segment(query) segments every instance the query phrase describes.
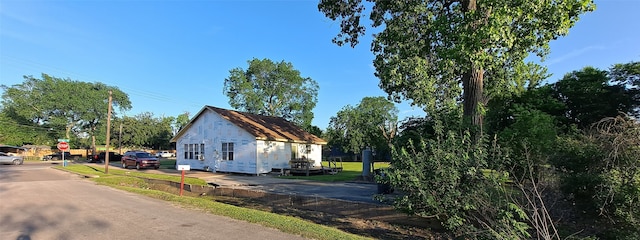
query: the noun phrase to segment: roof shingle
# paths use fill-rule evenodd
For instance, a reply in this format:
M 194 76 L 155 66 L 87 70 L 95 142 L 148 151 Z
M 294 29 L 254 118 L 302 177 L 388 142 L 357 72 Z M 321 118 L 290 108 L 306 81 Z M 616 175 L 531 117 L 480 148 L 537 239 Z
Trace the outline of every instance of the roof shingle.
M 205 109 L 213 111 L 225 119 L 256 137 L 256 139 L 263 140 L 303 143 L 326 144 L 326 141 L 316 136 L 305 131 L 291 122 L 279 117 L 266 116 L 224 109 L 211 106 L 205 106 Z M 199 116 L 204 111 L 200 111 L 199 115 L 194 118 L 192 122 L 199 117 Z M 175 139 L 181 134 L 179 134 L 171 140 Z

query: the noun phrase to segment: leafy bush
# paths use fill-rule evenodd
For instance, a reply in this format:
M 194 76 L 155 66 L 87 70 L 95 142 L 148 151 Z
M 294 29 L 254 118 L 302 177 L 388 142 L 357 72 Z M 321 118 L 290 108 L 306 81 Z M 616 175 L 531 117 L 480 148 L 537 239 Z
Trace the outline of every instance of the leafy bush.
M 424 217 L 436 217 L 441 221 L 444 227 L 458 236 L 463 237 L 497 239 L 518 239 L 530 237 L 528 224 L 524 221 L 528 216 L 517 204 L 513 204 L 510 198 L 504 197 L 513 190 L 501 181 L 505 177 L 500 174 L 484 174 L 488 159 L 502 158 L 501 153 L 494 148 L 489 148 L 486 140 L 482 137 L 475 139 L 467 130 L 460 133 L 449 131 L 445 133 L 436 134 L 436 139 L 422 140 L 417 147 L 410 141 L 409 146 L 398 150 L 394 149 L 393 162 L 387 172 L 389 181 L 394 188 L 402 193 L 394 202 L 396 208 L 408 213 Z
M 528 179 L 530 165 L 533 169 L 533 176 L 539 175 L 539 169 L 548 163 L 548 155 L 551 149 L 553 149 L 557 135 L 557 132 L 553 117 L 545 113 L 538 110 L 524 109 L 520 109 L 516 115 L 513 123 L 498 133 L 498 138 L 501 145 L 509 148 L 511 153 L 509 162 L 494 162 L 495 165 L 502 164 L 504 166 L 493 166 L 508 169 L 516 179 Z
M 635 120 L 624 117 L 617 117 L 604 119 L 593 126 L 591 130 L 584 134 L 563 138 L 559 145 L 558 153 L 553 162 L 555 166 L 564 171 L 562 180 L 563 190 L 570 195 L 577 205 L 587 214 L 601 221 L 608 222 L 608 226 L 600 226 L 602 232 L 601 236 L 607 239 L 640 239 L 640 157 L 640 124 Z

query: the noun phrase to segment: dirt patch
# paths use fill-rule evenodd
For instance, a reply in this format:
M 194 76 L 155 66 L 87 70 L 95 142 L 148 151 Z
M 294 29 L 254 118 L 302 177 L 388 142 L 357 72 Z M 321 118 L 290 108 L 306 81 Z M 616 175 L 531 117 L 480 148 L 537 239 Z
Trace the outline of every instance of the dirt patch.
M 336 228 L 346 232 L 352 233 L 357 235 L 370 237 L 378 239 L 449 239 L 445 234 L 431 231 L 431 230 L 399 225 L 396 225 L 383 222 L 338 215 L 315 211 L 305 210 L 281 206 L 272 206 L 250 199 L 244 199 L 220 196 L 210 197 L 214 201 L 236 206 L 255 209 L 300 218 L 319 224 Z
M 328 213 L 291 207 L 281 204 L 266 203 L 255 199 L 224 196 L 214 196 L 198 194 L 184 191 L 182 195 L 207 198 L 218 202 L 245 208 L 249 208 L 289 216 L 301 218 L 315 223 L 339 229 L 346 232 L 377 239 L 452 239 L 449 235 L 428 229 L 398 224 L 391 224 L 386 222 Z M 152 184 L 151 188 L 175 194 L 179 194 L 179 190 L 172 186 L 161 184 Z

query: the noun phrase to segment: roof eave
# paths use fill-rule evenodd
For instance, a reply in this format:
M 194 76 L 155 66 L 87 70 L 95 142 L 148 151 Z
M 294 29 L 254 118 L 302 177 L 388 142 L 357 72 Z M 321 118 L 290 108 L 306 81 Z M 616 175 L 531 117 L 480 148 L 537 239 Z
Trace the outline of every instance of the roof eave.
M 256 137 L 256 140 L 269 141 L 288 142 L 293 143 L 312 144 L 326 145 L 327 143 L 328 142 L 320 141 L 305 141 L 289 139 L 275 138 Z
M 205 105 L 187 124 L 173 137 L 170 140 L 171 143 L 176 142 L 177 142 L 178 138 L 180 138 L 191 126 L 202 114 L 209 106 L 207 105 Z

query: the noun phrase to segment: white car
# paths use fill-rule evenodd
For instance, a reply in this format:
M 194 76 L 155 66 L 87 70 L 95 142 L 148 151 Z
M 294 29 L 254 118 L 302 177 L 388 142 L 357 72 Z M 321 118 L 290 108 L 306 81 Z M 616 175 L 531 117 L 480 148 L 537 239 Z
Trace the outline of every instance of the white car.
M 173 157 L 173 153 L 172 153 L 168 151 L 161 151 L 156 153 L 156 157 L 160 157 L 165 158 Z
M 21 156 L 16 156 L 10 155 L 6 153 L 2 152 L 0 152 L 0 164 L 4 164 L 21 165 L 23 164 L 23 157 Z

